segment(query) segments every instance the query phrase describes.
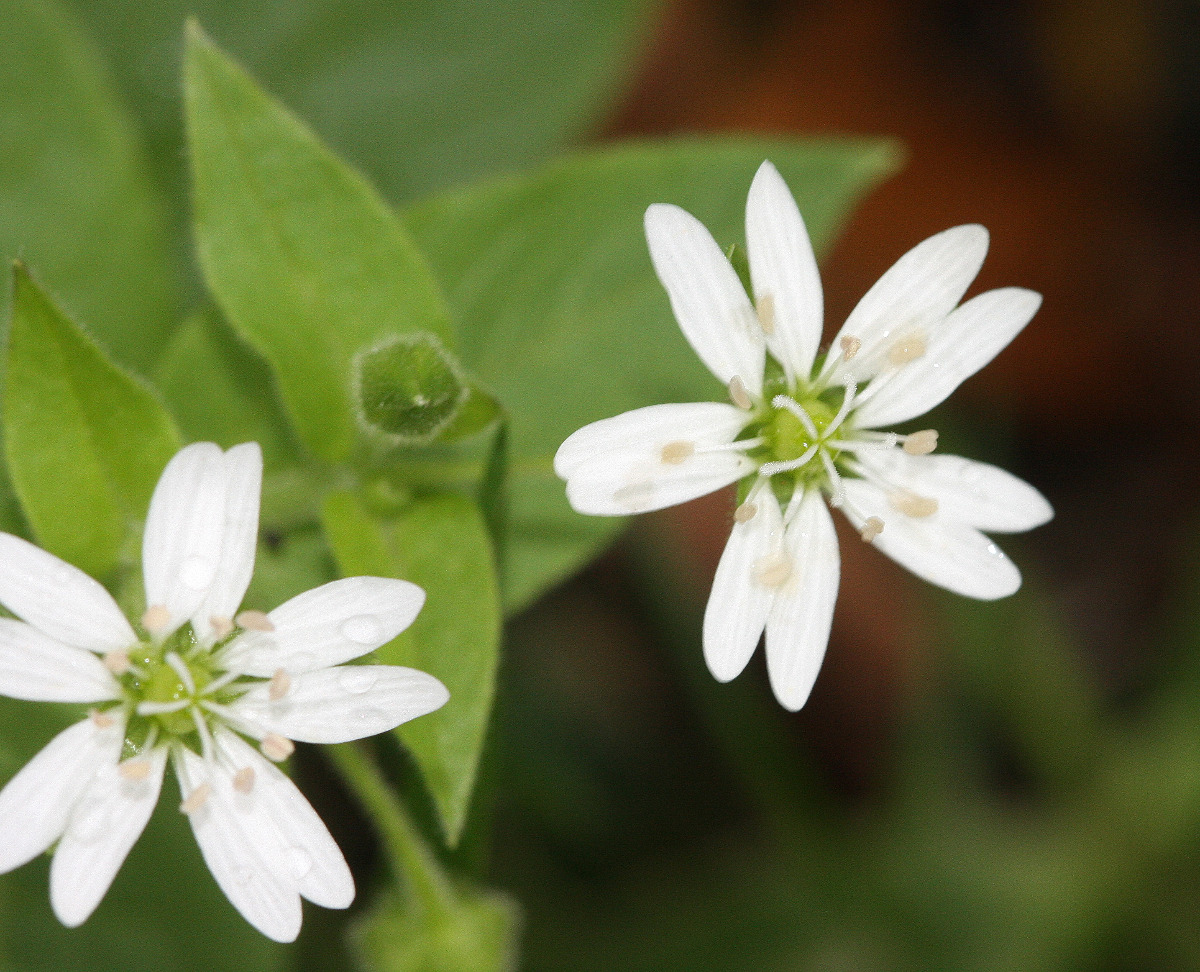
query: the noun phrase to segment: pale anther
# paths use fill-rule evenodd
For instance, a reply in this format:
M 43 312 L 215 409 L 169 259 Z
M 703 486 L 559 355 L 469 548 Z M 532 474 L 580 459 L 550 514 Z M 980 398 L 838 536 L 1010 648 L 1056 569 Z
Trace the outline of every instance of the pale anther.
M 695 453 L 695 443 L 684 440 L 676 440 L 668 443 L 662 447 L 660 455 L 661 460 L 664 464 L 673 465 L 681 464 Z
M 884 529 L 884 521 L 875 515 L 867 518 L 863 525 L 861 532 L 861 537 L 864 542 L 871 543 Z
M 233 778 L 233 785 L 234 789 L 243 794 L 249 794 L 253 789 L 255 782 L 255 770 L 251 767 L 243 767 L 237 771 Z
M 759 322 L 765 335 L 772 336 L 775 330 L 775 302 L 773 294 L 764 294 L 757 302 L 756 311 Z
M 117 649 L 106 653 L 103 658 L 103 662 L 106 668 L 115 675 L 122 675 L 129 671 L 131 664 L 128 652 L 122 649 Z
M 269 733 L 262 741 L 260 749 L 267 758 L 275 762 L 280 762 L 288 758 L 294 753 L 295 745 L 292 741 L 275 733 Z
M 753 401 L 743 380 L 739 375 L 734 375 L 730 381 L 728 387 L 729 396 L 733 404 L 738 408 L 747 411 L 753 409 Z
M 141 619 L 142 626 L 152 634 L 163 630 L 170 624 L 170 613 L 167 607 L 163 605 L 151 605 L 144 613 Z
M 200 809 L 208 800 L 212 792 L 211 787 L 208 783 L 202 783 L 194 789 L 180 805 L 180 812 L 186 815 L 191 815 Z
M 936 448 L 939 434 L 933 429 L 926 429 L 907 435 L 902 448 L 909 455 L 926 455 L 932 453 Z
M 219 640 L 223 639 L 233 632 L 234 628 L 234 624 L 232 619 L 221 616 L 213 616 L 208 619 L 214 635 Z
M 862 342 L 859 338 L 851 336 L 843 336 L 839 341 L 844 361 L 848 361 L 855 357 L 862 347 Z
M 146 779 L 150 775 L 151 765 L 149 760 L 138 758 L 122 761 L 118 766 L 118 772 L 121 777 L 130 781 L 138 781 Z
M 100 729 L 106 729 L 112 727 L 115 723 L 114 718 L 106 712 L 98 710 L 90 710 L 89 716 L 94 725 Z
M 923 518 L 931 516 L 938 511 L 938 503 L 936 499 L 919 495 L 908 490 L 903 490 L 889 495 L 889 501 L 893 507 L 903 514 L 915 518 Z
M 919 359 L 926 353 L 927 347 L 925 340 L 919 335 L 911 335 L 895 342 L 890 349 L 887 356 L 889 362 L 899 366 Z
M 271 632 L 275 630 L 275 626 L 266 613 L 256 610 L 246 610 L 239 613 L 236 617 L 237 624 L 244 629 L 261 632 Z
M 271 702 L 275 702 L 281 700 L 290 690 L 292 683 L 291 679 L 287 672 L 282 668 L 278 668 L 274 673 L 269 683 L 268 690 L 268 696 Z
M 734 518 L 737 523 L 743 524 L 748 522 L 754 518 L 758 512 L 758 504 L 748 500 L 740 505 L 736 510 L 734 514 Z
M 793 573 L 793 562 L 785 553 L 778 552 L 762 558 L 754 566 L 752 574 L 754 581 L 764 587 L 774 589 L 781 587 L 786 583 Z

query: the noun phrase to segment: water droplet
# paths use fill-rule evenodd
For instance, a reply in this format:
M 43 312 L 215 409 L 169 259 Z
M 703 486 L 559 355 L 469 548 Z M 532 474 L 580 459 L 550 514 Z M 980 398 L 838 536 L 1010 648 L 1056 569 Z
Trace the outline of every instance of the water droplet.
M 372 689 L 378 680 L 378 673 L 372 668 L 361 666 L 348 666 L 343 668 L 339 674 L 339 684 L 345 691 L 355 694 L 362 694 Z
M 237 866 L 233 873 L 233 877 L 234 883 L 241 887 L 245 887 L 252 883 L 254 876 L 252 869 L 244 866 Z
M 211 560 L 194 554 L 186 559 L 181 566 L 180 575 L 184 584 L 194 590 L 202 589 L 211 583 L 215 570 L 215 565 Z
M 379 643 L 382 637 L 382 626 L 378 618 L 372 615 L 359 615 L 350 618 L 343 622 L 340 628 L 341 635 L 350 641 L 363 645 L 375 645 Z
M 297 881 L 303 879 L 310 873 L 313 867 L 313 859 L 311 855 L 304 847 L 292 846 L 285 851 L 288 865 Z

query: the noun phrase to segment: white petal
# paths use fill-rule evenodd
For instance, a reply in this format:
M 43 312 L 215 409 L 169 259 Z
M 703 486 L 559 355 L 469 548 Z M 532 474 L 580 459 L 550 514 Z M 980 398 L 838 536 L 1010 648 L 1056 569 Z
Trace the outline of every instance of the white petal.
M 149 762 L 149 771 L 143 779 L 128 779 L 122 776 L 116 763 L 106 763 L 94 775 L 90 785 L 78 802 L 55 852 L 50 873 L 51 902 L 56 915 L 66 927 L 77 927 L 91 915 L 107 891 L 132 847 L 143 831 L 158 800 L 166 761 L 166 747 L 159 747 L 144 757 Z
M 230 705 L 231 709 L 250 722 L 292 740 L 315 743 L 340 743 L 371 736 L 391 729 L 402 723 L 440 708 L 450 697 L 443 683 L 431 675 L 411 668 L 380 665 L 348 665 L 318 670 L 291 677 L 289 690 L 279 700 L 270 700 L 270 683 L 261 683 Z
M 800 709 L 807 701 L 825 655 L 840 578 L 840 561 L 837 540 L 831 517 L 819 491 L 809 489 L 786 532 L 787 546 L 795 566 L 793 575 L 776 596 L 766 627 L 766 652 L 769 678 L 778 701 L 791 712 Z
M 277 830 L 254 793 L 242 794 L 233 787 L 234 769 L 219 763 L 210 765 L 189 750 L 181 747 L 175 752 L 175 766 L 185 802 L 201 784 L 210 787 L 206 800 L 188 816 L 203 857 L 219 886 L 236 909 L 258 930 L 275 941 L 292 942 L 297 937 L 301 923 L 301 908 L 296 879 L 282 853 Z M 259 763 L 245 763 L 257 771 Z
M 710 671 L 719 682 L 728 682 L 740 674 L 751 657 L 764 629 L 775 589 L 757 582 L 756 571 L 772 554 L 782 550 L 784 542 L 782 516 L 778 502 L 768 485 L 753 491 L 746 501 L 757 509 L 752 519 L 742 523 L 735 522 L 719 563 L 705 612 L 703 632 L 704 655 Z
M 1041 303 L 1041 295 L 1019 288 L 1003 288 L 982 293 L 961 306 L 927 333 L 925 353 L 919 358 L 900 367 L 896 373 L 880 377 L 888 384 L 853 412 L 856 426 L 867 428 L 892 425 L 923 414 L 947 398 L 961 383 L 989 362 L 1015 338 L 1037 311 Z
M 332 582 L 294 597 L 267 615 L 274 628 L 272 632 L 246 631 L 229 644 L 222 657 L 225 666 L 253 676 L 270 677 L 280 668 L 296 674 L 337 665 L 373 651 L 394 638 L 411 624 L 424 604 L 425 594 L 420 587 L 403 580 L 373 577 L 351 577 Z
M 116 699 L 119 695 L 119 687 L 113 676 L 96 655 L 85 649 L 64 645 L 25 623 L 0 617 L 0 695 L 32 701 L 90 703 Z
M 834 380 L 839 382 L 849 376 L 860 382 L 872 376 L 886 366 L 888 354 L 896 341 L 907 335 L 924 335 L 955 308 L 982 265 L 988 246 L 988 232 L 980 225 L 965 225 L 949 229 L 927 239 L 902 256 L 866 294 L 851 313 L 833 344 L 833 361 L 844 337 L 857 339 L 861 344 L 854 358 L 837 366 Z
M 299 893 L 310 901 L 327 908 L 347 908 L 355 896 L 354 882 L 343 855 L 322 821 L 305 797 L 287 776 L 241 739 L 229 732 L 221 732 L 216 737 L 217 750 L 236 767 L 248 767 L 254 770 L 254 784 L 249 794 L 235 793 L 237 798 L 255 805 L 278 848 L 282 859 Z
M 863 452 L 858 459 L 875 477 L 895 486 L 936 500 L 940 514 L 947 518 L 960 520 L 980 530 L 992 532 L 1015 532 L 1028 530 L 1048 522 L 1053 516 L 1053 509 L 1040 492 L 1021 479 L 995 466 L 952 455 L 909 455 L 898 449 Z
M 876 547 L 919 577 L 959 594 L 984 600 L 995 599 L 1013 594 L 1020 586 L 1020 573 L 1004 553 L 986 536 L 968 524 L 938 512 L 926 517 L 913 517 L 900 512 L 891 504 L 883 490 L 866 480 L 845 480 L 846 500 L 844 511 L 856 528 L 861 529 L 867 517 L 876 516 L 884 523 L 883 530 L 872 540 Z
M 212 618 L 231 619 L 236 613 L 253 573 L 257 541 L 262 474 L 262 453 L 257 442 L 249 442 L 233 447 L 224 454 L 226 474 L 225 515 L 218 568 L 205 600 L 193 614 L 193 626 L 201 641 L 207 643 L 213 640 Z
M 746 211 L 746 240 L 752 282 L 756 300 L 761 305 L 768 296 L 773 309 L 773 330 L 766 338 L 767 346 L 784 367 L 790 377 L 809 378 L 822 333 L 823 315 L 823 298 L 819 274 L 811 243 L 801 214 L 785 182 L 768 160 L 761 165 L 750 188 Z
M 80 570 L 20 538 L 0 532 L 0 604 L 44 633 L 66 644 L 99 652 L 128 647 L 137 640 L 135 633 L 109 593 L 96 581 Z
M 215 444 L 202 442 L 189 445 L 178 452 L 167 465 L 152 496 L 143 539 L 143 567 L 147 606 L 165 606 L 169 616 L 169 625 L 155 634 L 166 636 L 189 619 L 205 599 L 220 564 L 225 521 L 227 470 L 223 452 Z
M 62 833 L 76 803 L 98 769 L 117 760 L 124 739 L 124 722 L 116 717 L 108 728 L 98 728 L 90 718 L 74 725 L 60 733 L 14 776 L 0 793 L 0 866 L 0 873 L 5 873 L 29 861 L 48 848 Z
M 651 258 L 660 281 L 668 293 L 674 314 L 681 329 L 696 353 L 717 378 L 727 385 L 735 375 L 740 377 L 752 395 L 761 396 L 765 350 L 763 333 L 754 309 L 737 274 L 709 232 L 695 217 L 674 205 L 654 204 L 645 213 L 645 227 Z
M 727 485 L 755 470 L 755 463 L 740 452 L 718 448 L 731 443 L 749 420 L 748 414 L 722 402 L 654 405 L 593 423 L 572 434 L 559 448 L 555 461 L 556 472 L 567 480 L 567 499 L 578 512 L 596 515 L 627 515 L 661 508 L 694 499 Z

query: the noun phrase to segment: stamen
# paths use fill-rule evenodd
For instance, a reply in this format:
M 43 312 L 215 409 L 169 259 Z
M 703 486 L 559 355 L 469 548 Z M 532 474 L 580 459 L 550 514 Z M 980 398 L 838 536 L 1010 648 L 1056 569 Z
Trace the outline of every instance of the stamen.
M 735 510 L 734 519 L 736 523 L 743 524 L 748 522 L 754 518 L 758 512 L 758 504 L 748 499 Z
M 804 489 L 801 483 L 797 482 L 794 487 L 793 492 L 783 516 L 783 521 L 786 527 L 792 520 L 799 508 L 804 496 Z
M 845 385 L 844 395 L 842 403 L 832 422 L 827 427 L 823 436 L 829 437 L 838 429 L 849 413 L 854 404 L 858 385 L 852 380 L 848 380 Z
M 819 450 L 819 445 L 813 444 L 802 455 L 792 460 L 776 461 L 765 463 L 759 469 L 759 476 L 769 477 L 799 468 L 807 463 Z
M 118 766 L 118 772 L 121 777 L 130 781 L 140 781 L 145 779 L 149 776 L 151 769 L 150 760 L 141 758 L 123 760 Z
M 292 684 L 292 680 L 286 671 L 281 667 L 275 671 L 269 683 L 268 691 L 269 701 L 276 702 L 283 698 L 289 691 Z
M 103 658 L 103 662 L 106 668 L 114 675 L 122 675 L 129 671 L 131 667 L 130 657 L 127 651 L 122 649 L 117 649 L 106 653 Z
M 772 406 L 776 408 L 784 408 L 801 421 L 810 437 L 815 440 L 819 438 L 819 433 L 810 415 L 802 406 L 789 396 L 780 394 L 772 398 Z
M 115 723 L 113 716 L 103 711 L 94 709 L 89 711 L 89 717 L 97 729 L 102 729 L 111 728 Z
M 251 767 L 245 767 L 238 770 L 233 779 L 233 788 L 244 794 L 248 794 L 252 792 L 255 782 L 255 770 Z
M 187 665 L 177 653 L 172 651 L 166 654 L 165 660 L 176 673 L 190 696 L 194 696 L 196 692 L 195 682 L 191 672 Z
M 139 715 L 144 716 L 163 715 L 180 711 L 191 704 L 191 699 L 183 699 L 170 702 L 143 701 L 138 704 L 135 711 Z
M 753 401 L 743 380 L 739 375 L 734 375 L 730 381 L 728 387 L 729 396 L 732 402 L 737 408 L 747 411 L 753 409 Z
M 905 452 L 911 455 L 926 455 L 933 452 L 936 448 L 939 434 L 933 429 L 926 429 L 906 436 L 902 447 Z
M 863 343 L 859 338 L 847 335 L 842 337 L 839 342 L 842 352 L 843 360 L 848 361 L 854 358 L 861 349 Z
M 186 815 L 191 815 L 200 809 L 207 801 L 211 795 L 212 789 L 208 783 L 202 783 L 196 787 L 180 805 L 180 812 Z
M 696 451 L 695 443 L 690 441 L 679 440 L 668 443 L 662 447 L 660 454 L 661 461 L 665 464 L 672 465 L 677 465 L 681 464 L 693 455 Z
M 752 579 L 761 586 L 771 589 L 778 589 L 786 583 L 793 573 L 793 564 L 791 558 L 781 551 L 765 556 L 757 561 L 752 570 Z
M 227 617 L 219 616 L 213 616 L 209 618 L 209 623 L 217 640 L 222 640 L 232 633 L 234 629 L 234 624 L 233 620 Z
M 206 762 L 211 763 L 213 758 L 214 744 L 212 736 L 207 724 L 198 706 L 192 705 L 191 714 L 201 741 L 202 754 Z
M 266 613 L 256 610 L 246 610 L 239 613 L 236 617 L 237 624 L 244 629 L 261 632 L 271 632 L 275 631 L 275 626 Z
M 764 294 L 757 302 L 756 311 L 759 323 L 765 335 L 769 337 L 773 335 L 775 330 L 775 302 L 773 294 Z
M 907 490 L 902 490 L 890 494 L 888 498 L 891 505 L 901 513 L 914 518 L 923 518 L 931 516 L 938 511 L 938 503 L 936 499 L 922 496 Z
M 165 605 L 154 605 L 148 607 L 141 619 L 142 626 L 152 634 L 156 634 L 166 629 L 170 623 L 170 611 Z
M 295 745 L 292 741 L 275 733 L 269 733 L 263 740 L 260 746 L 262 753 L 269 759 L 275 762 L 280 762 L 288 758 L 294 753 Z
M 861 532 L 861 537 L 864 542 L 870 543 L 884 530 L 884 524 L 883 520 L 876 516 L 870 516 L 864 523 Z
M 891 364 L 899 366 L 912 362 L 924 356 L 927 350 L 926 340 L 920 334 L 913 334 L 896 341 L 889 350 L 887 357 Z
M 224 688 L 240 677 L 242 673 L 235 670 L 224 673 L 205 686 L 200 692 L 200 696 L 208 696 Z
M 831 486 L 830 504 L 836 508 L 841 507 L 844 501 L 845 493 L 843 481 L 827 451 L 822 450 L 820 456 Z

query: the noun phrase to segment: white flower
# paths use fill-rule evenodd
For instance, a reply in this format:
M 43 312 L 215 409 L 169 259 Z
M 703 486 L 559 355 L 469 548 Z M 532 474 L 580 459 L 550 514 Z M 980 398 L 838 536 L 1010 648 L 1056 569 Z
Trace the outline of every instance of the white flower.
M 0 603 L 21 620 L 0 617 L 0 694 L 19 699 L 94 705 L 87 717 L 58 735 L 0 791 L 0 874 L 18 867 L 57 843 L 50 874 L 51 905 L 63 925 L 78 926 L 95 910 L 157 803 L 167 761 L 174 765 L 187 814 L 205 860 L 230 902 L 262 933 L 279 941 L 294 941 L 301 923 L 300 896 L 327 907 L 346 908 L 354 897 L 353 879 L 336 844 L 304 796 L 274 764 L 292 754 L 293 741 L 342 742 L 378 733 L 443 706 L 449 695 L 437 678 L 396 666 L 342 665 L 383 645 L 412 623 L 424 601 L 424 591 L 405 580 L 348 577 L 299 595 L 268 614 L 237 611 L 254 568 L 262 462 L 258 444 L 246 443 L 224 452 L 212 443 L 197 443 L 182 449 L 167 466 L 152 497 L 144 534 L 143 565 L 147 607 L 136 632 L 103 587 L 81 571 L 15 536 L 0 533 Z
M 1012 594 L 1021 584 L 1016 566 L 982 533 L 1028 530 L 1052 518 L 1051 507 L 1033 487 L 997 468 L 955 456 L 934 456 L 935 430 L 900 435 L 875 430 L 913 419 L 934 407 L 1008 344 L 1038 310 L 1040 295 L 1017 287 L 992 290 L 958 305 L 982 264 L 989 236 L 977 225 L 958 226 L 928 239 L 903 256 L 857 304 L 826 355 L 818 355 L 824 317 L 819 275 L 803 219 L 778 171 L 765 161 L 752 183 L 746 208 L 746 245 L 754 302 L 712 236 L 695 218 L 676 206 L 655 204 L 645 218 L 650 254 L 684 335 L 707 367 L 726 385 L 732 402 L 654 405 L 593 423 L 572 434 L 557 451 L 555 467 L 577 512 L 617 516 L 664 508 L 743 480 L 743 500 L 714 580 L 704 622 L 704 653 L 711 672 L 724 683 L 742 672 L 765 628 L 768 671 L 776 697 L 787 709 L 798 710 L 808 698 L 826 648 L 840 571 L 837 541 L 825 500 L 842 511 L 864 538 L 920 577 L 961 594 L 987 600 Z

